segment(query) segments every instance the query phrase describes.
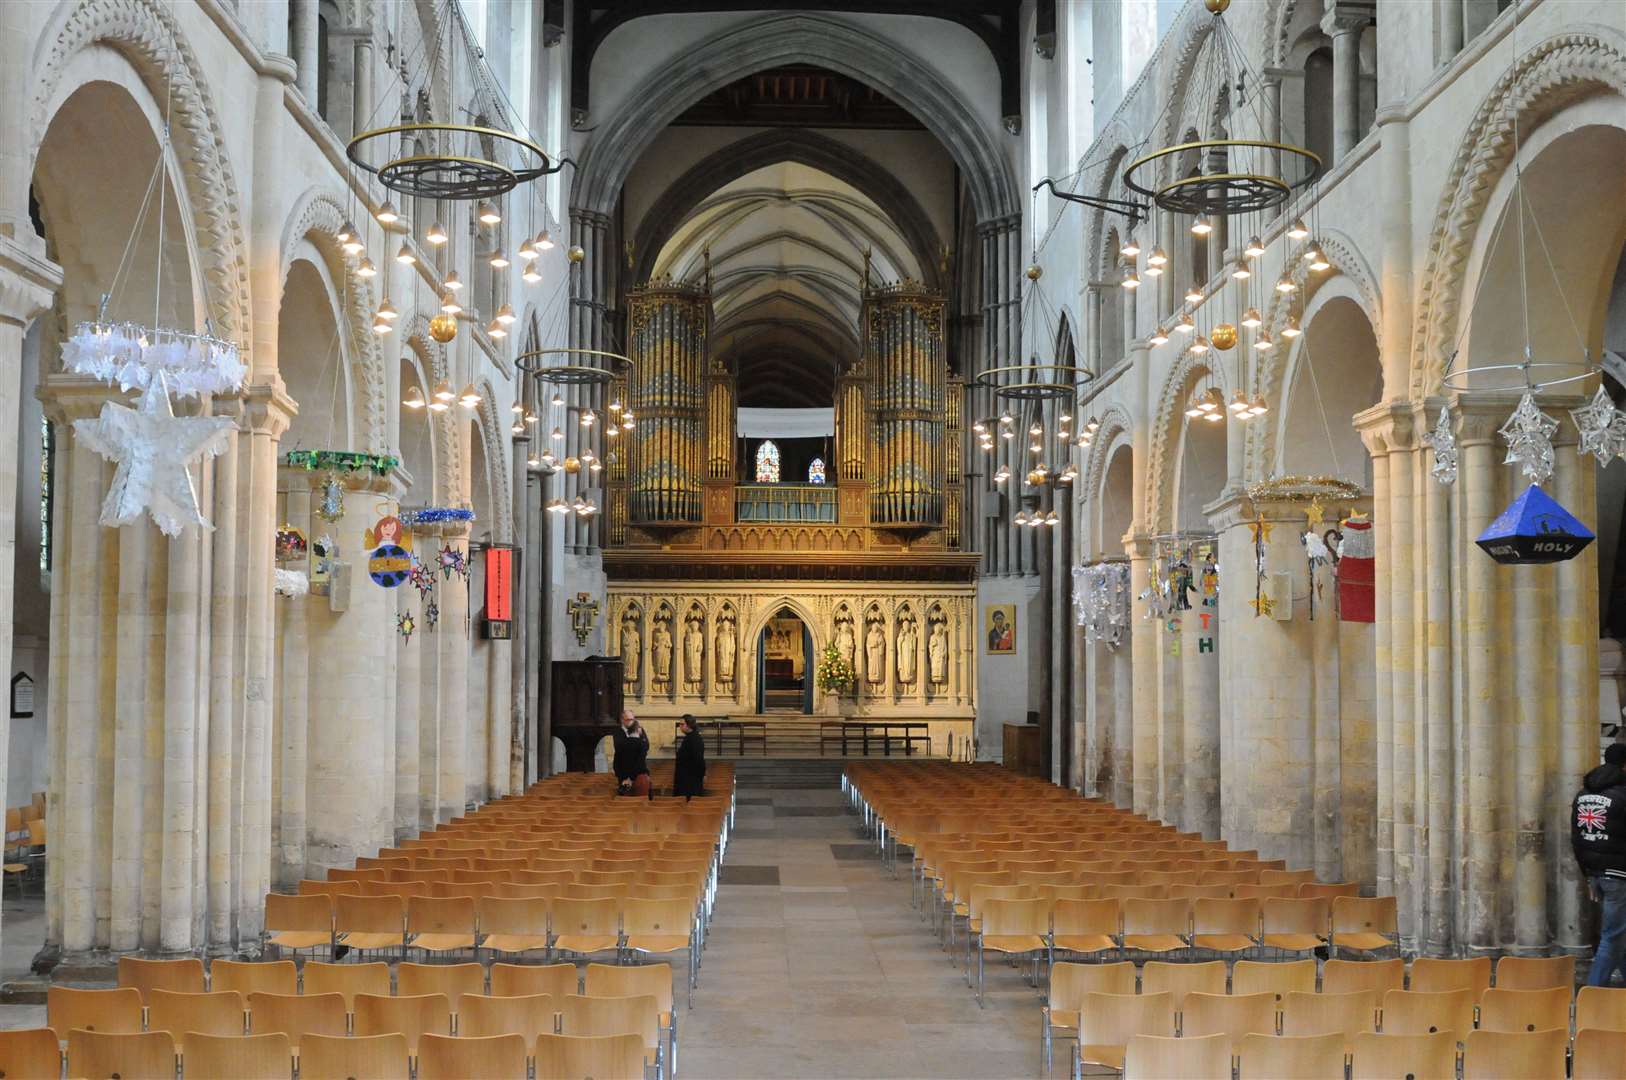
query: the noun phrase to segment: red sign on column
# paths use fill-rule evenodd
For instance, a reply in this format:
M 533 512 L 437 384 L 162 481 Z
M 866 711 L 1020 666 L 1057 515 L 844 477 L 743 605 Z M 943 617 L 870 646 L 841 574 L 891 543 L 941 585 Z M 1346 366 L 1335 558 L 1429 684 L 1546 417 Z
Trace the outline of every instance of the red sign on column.
M 511 572 L 513 552 L 511 548 L 490 546 L 484 549 L 485 561 L 485 614 L 488 621 L 506 623 L 512 619 L 511 600 Z

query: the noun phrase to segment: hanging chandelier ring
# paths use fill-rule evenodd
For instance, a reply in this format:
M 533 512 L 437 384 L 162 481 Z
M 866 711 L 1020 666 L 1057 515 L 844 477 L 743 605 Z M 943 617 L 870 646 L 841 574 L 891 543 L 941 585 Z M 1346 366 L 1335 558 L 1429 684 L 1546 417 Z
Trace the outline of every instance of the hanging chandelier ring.
M 1275 141 L 1226 138 L 1192 141 L 1160 148 L 1135 160 L 1125 170 L 1123 178 L 1127 188 L 1150 199 L 1164 211 L 1196 215 L 1244 213 L 1282 205 L 1294 190 L 1316 181 L 1324 167 L 1319 155 L 1303 147 Z M 1252 155 L 1276 154 L 1281 156 L 1280 177 L 1243 169 L 1236 172 L 1201 174 L 1161 183 L 1156 176 L 1176 155 L 1195 154 L 1199 160 L 1221 154 L 1228 160 L 1247 160 Z M 1303 171 L 1295 180 L 1286 175 Z
M 1499 393 L 1538 393 L 1548 389 L 1590 379 L 1599 373 L 1595 370 L 1584 370 L 1578 373 L 1543 379 L 1530 377 L 1537 369 L 1573 371 L 1578 365 L 1553 361 L 1531 361 L 1533 362 L 1489 365 L 1463 368 L 1446 375 L 1442 380 L 1442 387 L 1458 393 L 1494 394 Z M 1525 377 L 1516 382 L 1508 380 L 1502 385 L 1469 385 L 1470 377 L 1498 371 L 1522 372 Z
M 551 347 L 526 351 L 515 357 L 515 365 L 523 373 L 554 385 L 606 385 L 620 373 L 611 367 L 630 368 L 633 362 L 624 355 L 605 350 L 569 347 Z M 563 364 L 550 366 L 545 362 L 548 356 L 565 356 L 591 361 L 587 364 Z M 591 362 L 595 358 L 600 361 L 608 361 L 613 367 L 592 366 Z
M 359 168 L 377 177 L 388 188 L 404 195 L 441 199 L 474 200 L 494 197 L 557 169 L 539 145 L 510 131 L 485 126 L 441 123 L 406 123 L 361 132 L 346 145 L 346 157 Z M 382 139 L 388 140 L 396 136 L 424 137 L 426 142 L 446 144 L 457 138 L 491 141 L 490 156 L 451 153 L 417 152 L 391 158 L 379 166 L 364 159 L 364 149 Z M 511 153 L 517 163 L 508 165 L 490 159 L 496 149 Z
M 1093 377 L 1086 368 L 1062 364 L 1031 364 L 1007 365 L 988 368 L 976 377 L 973 385 L 992 390 L 996 397 L 1023 400 L 1047 400 L 1076 395 L 1078 382 L 1086 381 Z M 1006 377 L 1020 372 L 1029 377 L 1014 381 L 1006 381 Z M 1060 381 L 1072 377 L 1076 382 Z

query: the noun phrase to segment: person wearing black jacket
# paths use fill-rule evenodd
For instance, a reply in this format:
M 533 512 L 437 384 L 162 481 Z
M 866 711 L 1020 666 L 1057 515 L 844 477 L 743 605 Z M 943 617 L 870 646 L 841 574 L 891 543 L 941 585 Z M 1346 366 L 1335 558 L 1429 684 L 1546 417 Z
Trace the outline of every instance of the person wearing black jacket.
M 686 713 L 680 721 L 682 736 L 676 755 L 673 790 L 673 795 L 687 798 L 703 794 L 704 777 L 706 769 L 703 739 L 697 730 L 695 718 Z
M 612 768 L 617 779 L 619 794 L 652 797 L 652 788 L 647 762 L 649 740 L 631 710 L 623 710 L 621 724 L 613 736 L 614 754 Z
M 1611 744 L 1604 756 L 1604 763 L 1588 772 L 1572 805 L 1572 845 L 1581 870 L 1588 880 L 1590 891 L 1602 906 L 1599 944 L 1586 983 L 1591 986 L 1608 986 L 1616 969 L 1626 969 L 1626 744 Z

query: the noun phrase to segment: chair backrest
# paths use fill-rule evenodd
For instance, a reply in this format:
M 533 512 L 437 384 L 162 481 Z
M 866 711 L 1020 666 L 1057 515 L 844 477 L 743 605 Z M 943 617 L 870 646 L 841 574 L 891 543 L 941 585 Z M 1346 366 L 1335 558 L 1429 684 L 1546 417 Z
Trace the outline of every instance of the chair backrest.
M 1135 1034 L 1170 1036 L 1175 1035 L 1175 1010 L 1171 993 L 1125 995 L 1098 993 L 1086 993 L 1081 1003 L 1079 1044 L 1111 1046 L 1125 1046 Z
M 1455 1080 L 1457 1069 L 1457 1044 L 1459 1037 L 1466 1036 L 1467 1031 L 1443 1030 L 1434 1033 L 1390 1034 L 1361 1033 L 1356 1035 L 1353 1044 L 1353 1080 L 1391 1080 L 1398 1075 L 1417 1080 Z
M 404 995 L 446 994 L 454 1012 L 459 1011 L 461 998 L 469 994 L 484 994 L 486 984 L 484 966 L 476 962 L 456 964 L 420 964 L 403 962 L 397 966 L 397 993 Z
M 1128 1042 L 1123 1076 L 1125 1080 L 1207 1080 L 1230 1075 L 1232 1056 L 1231 1040 L 1225 1035 L 1217 1034 L 1209 1036 L 1189 1036 L 1178 1038 L 1135 1034 Z
M 143 1001 L 147 1001 L 149 990 L 160 989 L 185 993 L 203 993 L 205 989 L 204 969 L 201 960 L 194 958 L 167 960 L 150 960 L 127 956 L 119 956 L 117 966 L 119 986 L 136 988 L 141 994 Z
M 1476 993 L 1471 988 L 1435 992 L 1391 990 L 1382 997 L 1382 1025 L 1384 1034 L 1423 1035 L 1441 1032 L 1456 1032 L 1460 1038 L 1474 1027 Z
M 60 1044 L 56 1032 L 48 1027 L 0 1030 L 0 1073 L 15 1080 L 57 1080 L 61 1075 L 62 1065 Z
M 389 880 L 390 872 L 383 868 L 372 868 L 362 869 L 338 867 L 332 867 L 327 870 L 327 880 L 332 881 L 378 881 Z
M 474 934 L 476 927 L 476 909 L 474 901 L 465 896 L 414 896 L 407 899 L 407 934 Z
M 1397 933 L 1396 898 L 1392 896 L 1372 897 L 1338 895 L 1330 897 L 1333 934 L 1370 933 L 1393 935 Z M 1305 896 L 1301 885 L 1301 897 Z
M 1186 995 L 1181 1010 L 1181 1031 L 1183 1037 L 1218 1035 L 1226 1035 L 1234 1046 L 1239 1045 L 1242 1037 L 1249 1034 L 1274 1035 L 1277 1029 L 1277 1010 L 1275 996 L 1268 992 L 1238 995 L 1206 992 L 1191 992 Z
M 543 1035 L 538 1036 L 535 1044 L 536 1076 L 548 1080 L 643 1080 L 645 1061 L 643 1039 L 635 1034 L 604 1036 Z
M 1322 968 L 1322 992 L 1327 993 L 1347 993 L 1363 990 L 1371 990 L 1380 998 L 1390 990 L 1402 989 L 1404 985 L 1404 961 L 1398 958 L 1370 961 L 1328 960 Z
M 398 934 L 404 932 L 405 902 L 398 894 L 376 896 L 342 895 L 334 897 L 335 911 L 335 927 L 339 932 L 382 933 Z
M 1317 898 L 1360 897 L 1360 882 L 1329 883 L 1307 882 L 1299 884 L 1297 895 L 1301 898 Z
M 1266 869 L 1260 871 L 1258 880 L 1261 885 L 1274 885 L 1287 884 L 1298 885 L 1315 881 L 1315 875 L 1313 870 L 1306 869 L 1300 870 L 1282 870 Z
M 479 900 L 477 908 L 480 930 L 486 934 L 546 936 L 549 902 L 545 897 L 522 898 L 518 897 L 488 896 Z M 522 886 L 508 886 L 516 889 Z
M 1243 934 L 1256 939 L 1259 933 L 1260 903 L 1257 899 L 1209 898 L 1196 898 L 1193 902 L 1193 932 L 1197 934 Z
M 621 997 L 647 995 L 654 997 L 661 1012 L 670 1012 L 673 1007 L 673 980 L 671 964 L 650 964 L 629 966 L 589 963 L 586 968 L 582 991 L 586 997 Z M 575 993 L 573 989 L 565 993 Z
M 333 963 L 309 961 L 304 965 L 303 980 L 303 993 L 307 996 L 336 993 L 342 995 L 347 1012 L 353 1008 L 354 999 L 358 994 L 388 995 L 391 991 L 389 965 L 383 962 L 361 963 Z
M 1246 1035 L 1238 1049 L 1238 1080 L 1322 1080 L 1343 1076 L 1346 1052 L 1344 1035 L 1337 1033 L 1319 1035 L 1281 1036 Z
M 489 1036 L 458 1036 L 426 1035 L 419 1044 L 417 1077 L 421 1080 L 499 1080 L 526 1075 L 526 1060 L 529 1044 L 525 1037 L 516 1032 Z
M 288 1080 L 292 1072 L 291 1046 L 287 1035 L 278 1032 L 246 1036 L 229 1036 L 193 1034 L 188 1037 L 184 1051 L 183 1072 L 186 1077 L 229 1077 L 233 1080 Z
M 1314 959 L 1281 962 L 1239 961 L 1233 966 L 1231 992 L 1237 995 L 1264 992 L 1271 992 L 1279 1005 L 1288 992 L 1314 993 L 1316 989 L 1317 965 Z
M 1411 963 L 1409 987 L 1413 991 L 1438 992 L 1460 989 L 1472 989 L 1476 1001 L 1490 987 L 1492 968 L 1491 958 L 1486 956 L 1464 959 L 1450 959 L 1419 957 Z
M 494 996 L 524 996 L 538 994 L 576 994 L 580 985 L 577 970 L 573 962 L 548 965 L 523 965 L 492 963 L 490 970 L 490 993 Z
M 1262 901 L 1262 929 L 1265 934 L 1312 934 L 1325 938 L 1329 931 L 1329 903 L 1325 898 L 1270 897 Z
M 511 996 L 465 996 L 458 1017 L 460 1035 L 483 1037 L 517 1032 L 524 1037 L 528 1047 L 539 1034 L 555 1032 L 560 996 L 546 993 Z
M 204 993 L 186 993 L 155 989 L 149 994 L 147 1028 L 152 1031 L 167 1031 L 172 1035 L 177 1049 L 184 1055 L 194 1033 L 223 1036 L 244 1034 L 246 1025 L 244 995 L 233 990 Z
M 1537 1032 L 1506 1032 L 1480 1029 L 1467 1033 L 1463 1058 L 1463 1080 L 1552 1080 L 1566 1076 L 1567 1030 L 1559 1029 Z M 1620 1076 L 1618 1062 L 1613 1076 Z
M 70 1030 L 79 1029 L 109 1033 L 133 1033 L 142 1031 L 142 1002 L 140 992 L 132 988 L 101 990 L 52 986 L 48 988 L 47 1009 L 47 1025 L 55 1031 L 60 1039 L 65 1040 Z
M 575 898 L 562 896 L 553 902 L 551 915 L 554 934 L 615 935 L 619 933 L 619 901 L 613 898 Z
M 210 988 L 214 991 L 235 990 L 245 995 L 254 992 L 293 994 L 298 992 L 298 973 L 294 961 L 254 962 L 215 959 L 210 966 Z
M 1290 883 L 1268 885 L 1244 883 L 1233 885 L 1232 892 L 1233 897 L 1257 899 L 1263 901 L 1269 899 L 1298 899 L 1298 885 Z
M 398 1032 L 406 1036 L 409 1054 L 416 1055 L 421 1036 L 425 1034 L 451 1034 L 452 1005 L 445 994 L 432 993 L 397 996 L 358 994 L 353 1003 L 353 1032 L 357 1035 L 371 1035 Z
M 1518 990 L 1495 987 L 1485 992 L 1480 1001 L 1479 1026 L 1483 1030 L 1506 1032 L 1537 1032 L 1562 1027 L 1567 1033 L 1570 1019 L 1570 989 L 1561 987 L 1538 990 Z
M 285 995 L 256 992 L 248 996 L 251 1033 L 280 1032 L 286 1034 L 296 1051 L 302 1046 L 302 1037 L 309 1034 L 343 1036 L 347 1030 L 347 1001 L 341 993 Z
M 1573 1045 L 1572 1080 L 1618 1080 L 1621 1074 L 1622 1062 L 1626 1060 L 1626 1031 L 1595 1028 L 1578 1028 Z
M 363 1077 L 373 1080 L 410 1080 L 407 1036 L 397 1033 L 352 1037 L 311 1034 L 305 1037 L 299 1048 L 300 1080 L 352 1080 Z
M 590 997 L 578 995 L 568 995 L 556 1000 L 559 1008 L 561 1033 L 577 1035 L 611 1035 L 636 1032 L 643 1038 L 646 1049 L 653 1049 L 659 1045 L 660 1038 L 659 1005 L 654 995 L 637 995 L 621 997 Z
M 1608 988 L 1592 986 L 1585 986 L 1580 989 L 1575 1000 L 1575 1027 L 1577 1031 L 1585 1029 L 1597 1029 L 1615 1031 L 1626 1031 L 1626 988 Z
M 1167 991 L 1171 994 L 1175 1009 L 1180 1011 L 1187 993 L 1225 994 L 1227 975 L 1225 960 L 1216 960 L 1204 963 L 1149 961 L 1144 964 L 1141 973 L 1141 993 L 1158 993 Z
M 628 937 L 639 935 L 684 937 L 692 931 L 695 920 L 694 905 L 689 899 L 654 899 L 629 897 L 622 904 L 623 930 Z
M 1137 934 L 1174 934 L 1183 936 L 1189 932 L 1190 914 L 1193 901 L 1183 898 L 1149 898 L 1132 900 L 1123 904 L 1123 931 L 1126 935 Z
M 1115 937 L 1119 934 L 1121 927 L 1120 901 L 1113 899 L 1057 899 L 1052 902 L 1052 926 L 1056 934 L 1097 934 Z
M 1076 1012 L 1082 1005 L 1085 995 L 1093 993 L 1103 993 L 1122 996 L 1136 994 L 1136 972 L 1133 962 L 1124 961 L 1115 963 L 1093 964 L 1057 962 L 1051 970 L 1049 1001 L 1051 1009 Z
M 361 895 L 361 882 L 340 882 L 310 879 L 301 879 L 298 884 L 297 895 L 322 895 L 330 897 L 341 895 Z M 282 929 L 284 927 L 273 927 L 268 923 L 267 930 Z M 280 894 L 268 894 L 267 902 L 269 907 L 271 896 Z M 329 911 L 330 924 L 332 911 L 330 900 Z M 304 929 L 302 926 L 294 929 Z
M 1546 957 L 1526 957 L 1504 956 L 1497 959 L 1495 984 L 1497 988 L 1527 990 L 1561 987 L 1572 991 L 1575 984 L 1575 959 L 1568 956 Z
M 1049 910 L 1045 899 L 1020 899 L 991 900 L 986 903 L 982 915 L 983 921 L 982 932 L 984 939 L 997 936 L 1045 936 L 1049 931 Z
M 301 881 L 301 895 L 267 894 L 265 904 L 265 928 L 267 932 L 295 931 L 331 933 L 334 914 L 334 901 L 330 892 L 304 892 L 304 885 L 325 886 L 330 883 Z
M 175 1080 L 176 1054 L 173 1040 L 167 1031 L 110 1033 L 77 1029 L 68 1033 L 67 1075 L 71 1077 L 94 1078 L 112 1077 L 124 1080 Z
M 1282 1031 L 1284 1035 L 1300 1036 L 1338 1034 L 1343 1036 L 1347 1045 L 1358 1032 L 1375 1032 L 1375 1018 L 1378 995 L 1373 989 L 1344 993 L 1290 993 L 1284 998 Z

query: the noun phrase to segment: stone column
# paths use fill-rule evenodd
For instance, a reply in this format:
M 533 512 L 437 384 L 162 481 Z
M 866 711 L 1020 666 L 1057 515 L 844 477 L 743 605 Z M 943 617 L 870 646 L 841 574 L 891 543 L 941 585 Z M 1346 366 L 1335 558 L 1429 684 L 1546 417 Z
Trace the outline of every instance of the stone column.
M 1158 818 L 1178 827 L 1184 822 L 1185 770 L 1183 679 L 1183 662 L 1180 645 L 1184 634 L 1183 621 L 1191 612 L 1176 614 L 1172 631 L 1167 620 L 1159 620 L 1154 626 L 1156 634 L 1157 750 Z
M 1333 117 L 1335 161 L 1342 162 L 1359 140 L 1359 103 L 1361 78 L 1359 48 L 1361 33 L 1375 16 L 1376 0 L 1337 0 L 1329 5 L 1321 23 L 1323 29 L 1333 40 L 1334 88 Z
M 297 69 L 296 85 L 307 105 L 313 110 L 317 109 L 318 96 L 319 0 L 289 0 L 289 50 Z
M 1264 113 L 1262 118 L 1264 129 L 1259 136 L 1268 141 L 1278 143 L 1282 141 L 1282 72 L 1276 68 L 1266 67 L 1261 74 Z M 1281 171 L 1280 152 L 1273 152 L 1267 156 L 1274 173 L 1279 176 Z M 1237 238 L 1245 242 L 1246 237 Z
M 1135 813 L 1154 816 L 1158 813 L 1159 675 L 1158 656 L 1159 626 L 1148 618 L 1146 602 L 1137 599 L 1149 582 L 1153 556 L 1151 539 L 1143 535 L 1125 536 L 1125 550 L 1129 560 L 1131 602 L 1130 643 L 1132 670 L 1132 715 L 1130 736 L 1115 748 L 1119 754 L 1116 772 L 1131 784 L 1131 807 Z
M 410 639 L 400 640 L 397 647 L 395 730 L 395 751 L 396 765 L 394 783 L 393 832 L 396 840 L 416 836 L 424 826 L 421 808 L 423 804 L 421 730 L 424 715 L 425 655 L 434 639 L 420 628 Z M 411 610 L 415 619 L 421 617 L 416 589 L 409 584 L 392 591 L 391 606 L 396 616 Z M 415 539 L 415 546 L 429 542 L 428 536 Z M 430 558 L 431 554 L 419 548 L 419 558 Z M 394 624 L 387 626 L 388 632 L 395 633 Z
M 439 737 L 439 817 L 441 822 L 464 813 L 466 799 L 466 742 L 469 721 L 467 684 L 469 651 L 468 626 L 469 602 L 467 580 L 454 574 L 450 580 L 443 579 L 439 592 L 440 622 L 434 637 L 440 664 Z M 441 543 L 467 548 L 467 525 L 462 525 L 455 531 L 449 529 L 440 539 Z
M 1183 613 L 1180 636 L 1180 676 L 1182 681 L 1184 778 L 1183 819 L 1178 823 L 1185 832 L 1201 832 L 1205 839 L 1217 839 L 1220 831 L 1220 681 L 1218 605 L 1205 603 L 1199 588 L 1193 609 Z
M 358 29 L 354 42 L 353 55 L 352 110 L 353 125 L 352 136 L 375 127 L 373 115 L 374 104 L 373 83 L 373 43 L 370 29 Z
M 314 596 L 278 599 L 281 616 L 281 660 L 278 673 L 280 785 L 279 814 L 279 847 L 275 879 L 279 888 L 292 890 L 304 874 L 306 862 L 307 822 L 307 790 L 306 780 L 310 719 L 309 694 L 310 643 L 307 614 L 311 605 L 326 605 L 327 597 Z M 308 539 L 316 539 L 311 526 L 311 474 L 295 473 L 288 476 L 286 522 L 304 531 Z

